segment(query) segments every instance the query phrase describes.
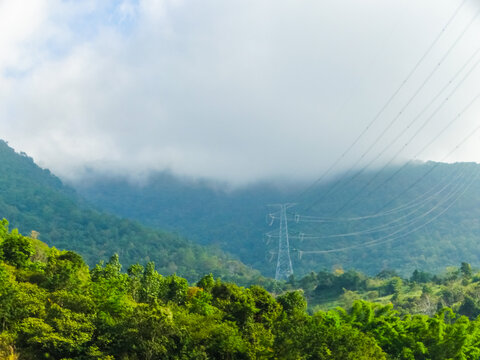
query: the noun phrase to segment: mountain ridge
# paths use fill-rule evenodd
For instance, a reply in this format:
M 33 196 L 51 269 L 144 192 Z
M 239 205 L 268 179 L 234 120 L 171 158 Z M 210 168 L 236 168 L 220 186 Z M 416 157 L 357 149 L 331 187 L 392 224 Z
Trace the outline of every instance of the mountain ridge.
M 372 247 L 361 251 L 357 250 L 346 253 L 306 255 L 308 251 L 331 250 L 365 242 L 374 242 L 388 235 L 388 231 L 373 233 L 368 237 L 323 239 L 315 244 L 292 240 L 292 256 L 295 271 L 300 276 L 323 268 L 331 270 L 337 267 L 352 268 L 372 275 L 387 268 L 394 268 L 406 275 L 417 269 L 439 272 L 447 265 L 455 265 L 462 261 L 468 261 L 475 265 L 480 264 L 480 251 L 475 250 L 476 241 L 480 238 L 480 208 L 476 205 L 480 200 L 480 189 L 478 180 L 471 184 L 467 194 L 460 197 L 457 203 L 450 204 L 466 185 L 470 176 L 478 176 L 480 172 L 480 165 L 473 163 L 460 163 L 450 164 L 431 162 L 414 162 L 388 168 L 381 173 L 373 171 L 361 174 L 348 183 L 351 173 L 316 186 L 303 196 L 309 202 L 300 202 L 292 211 L 296 214 L 305 214 L 306 209 L 316 217 L 329 217 L 347 204 L 336 218 L 360 217 L 378 213 L 387 205 L 386 210 L 404 207 L 410 203 L 424 203 L 390 215 L 362 221 L 361 225 L 337 222 L 327 228 L 321 226 L 301 228 L 295 222 L 295 214 L 290 215 L 290 225 L 293 235 L 307 232 L 328 236 L 361 232 L 383 227 L 392 233 L 403 227 L 410 225 L 404 232 L 424 224 L 415 220 L 415 216 L 430 222 L 414 233 L 397 240 L 385 243 L 379 248 Z M 139 221 L 150 226 L 167 228 L 189 237 L 202 244 L 214 243 L 235 254 L 243 261 L 270 276 L 274 274 L 276 251 L 274 238 L 265 239 L 265 234 L 277 232 L 275 227 L 269 227 L 265 220 L 271 210 L 265 206 L 270 203 L 288 202 L 297 194 L 300 186 L 290 191 L 264 183 L 227 192 L 214 192 L 206 186 L 190 186 L 169 174 L 159 173 L 141 186 L 129 183 L 124 179 L 97 179 L 97 183 L 84 188 L 77 187 L 77 191 L 96 206 Z M 437 215 L 448 206 L 452 206 L 445 214 Z M 443 251 L 438 250 L 438 244 L 443 245 Z M 406 246 L 407 241 L 414 245 Z
M 216 247 L 203 247 L 175 234 L 160 230 L 148 228 L 133 220 L 123 219 L 92 207 L 73 188 L 66 186 L 48 170 L 39 168 L 25 153 L 17 153 L 4 141 L 0 141 L 0 161 L 3 165 L 0 169 L 0 218 L 6 218 L 12 226 L 27 234 L 33 231 L 39 233 L 39 239 L 53 246 L 77 251 L 84 256 L 88 264 L 92 265 L 103 259 L 107 259 L 113 253 L 118 253 L 125 264 L 137 262 L 145 263 L 154 260 L 160 272 L 167 273 L 177 273 L 190 279 L 196 279 L 210 272 L 243 283 L 260 277 L 258 272 L 248 267 Z

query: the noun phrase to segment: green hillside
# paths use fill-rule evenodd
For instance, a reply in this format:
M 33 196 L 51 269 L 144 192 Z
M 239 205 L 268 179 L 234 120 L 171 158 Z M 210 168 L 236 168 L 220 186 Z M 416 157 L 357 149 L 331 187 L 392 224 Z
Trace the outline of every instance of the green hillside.
M 302 202 L 295 211 L 299 214 L 309 213 L 322 217 L 333 217 L 336 221 L 320 223 L 293 222 L 291 227 L 292 231 L 319 234 L 325 238 L 300 241 L 295 239 L 293 246 L 300 250 L 295 253 L 301 256 L 303 266 L 310 268 L 323 263 L 326 268 L 358 269 L 372 275 L 386 269 L 394 269 L 404 276 L 409 276 L 415 269 L 440 273 L 447 266 L 456 266 L 464 260 L 477 267 L 480 265 L 480 250 L 478 246 L 480 238 L 480 165 L 471 163 L 446 164 L 429 162 L 408 165 L 404 167 L 391 168 L 381 173 L 372 172 L 350 180 L 353 176 L 346 176 L 312 191 L 308 201 Z M 358 234 L 351 236 L 337 236 L 337 234 Z M 328 193 L 333 186 L 337 186 L 335 190 Z M 338 219 L 351 219 L 348 221 L 338 221 Z M 334 252 L 342 248 L 347 250 Z
M 161 276 L 151 262 L 144 267 L 136 263 L 123 272 L 117 255 L 112 256 L 106 264 L 89 269 L 80 255 L 69 250 L 59 251 L 36 240 L 21 235 L 15 230 L 9 231 L 5 220 L 0 225 L 0 358 L 8 360 L 67 359 L 90 360 L 131 360 L 152 359 L 181 360 L 216 359 L 316 359 L 321 360 L 454 359 L 475 360 L 480 356 L 480 320 L 458 315 L 448 308 L 441 308 L 430 316 L 422 314 L 403 315 L 394 310 L 391 305 L 382 305 L 356 300 L 349 309 L 338 308 L 328 311 L 307 312 L 307 304 L 301 291 L 286 292 L 275 298 L 260 286 L 245 288 L 216 279 L 211 275 L 205 276 L 192 286 L 184 279 L 175 275 Z M 469 282 L 468 268 L 462 266 L 464 279 Z M 396 291 L 402 286 L 392 286 Z
M 311 311 L 332 309 L 338 306 L 349 309 L 355 301 L 360 300 L 372 302 L 384 305 L 392 304 L 395 310 L 404 315 L 418 314 L 433 315 L 440 309 L 448 307 L 457 313 L 475 320 L 480 314 L 480 272 L 472 268 L 470 264 L 464 262 L 458 267 L 448 267 L 441 273 L 433 274 L 416 270 L 408 277 L 401 277 L 393 270 L 383 271 L 375 276 L 369 276 L 353 270 L 345 271 L 338 269 L 333 272 L 323 271 L 313 272 L 300 279 L 291 278 L 288 282 L 279 284 L 283 291 L 301 289 L 309 304 Z
M 190 279 L 197 279 L 207 273 L 211 273 L 241 282 L 247 282 L 257 278 L 259 274 L 226 254 L 217 248 L 196 245 L 175 234 L 159 230 L 152 230 L 134 221 L 123 219 L 95 210 L 79 197 L 73 189 L 63 185 L 61 181 L 47 170 L 41 169 L 25 154 L 18 154 L 4 142 L 0 141 L 0 217 L 9 219 L 12 227 L 19 228 L 21 232 L 28 234 L 34 231 L 39 233 L 38 238 L 50 245 L 62 249 L 66 248 L 77 251 L 84 256 L 88 264 L 92 265 L 116 252 L 125 264 L 137 262 L 143 263 L 154 261 L 159 271 L 166 274 L 177 273 Z
M 200 244 L 213 244 L 238 256 L 244 262 L 262 271 L 266 275 L 272 276 L 274 274 L 263 236 L 264 232 L 269 230 L 265 221 L 268 209 L 265 205 L 287 199 L 288 190 L 266 183 L 258 184 L 241 189 L 229 190 L 226 185 L 207 181 L 183 178 L 179 179 L 167 173 L 153 174 L 142 186 L 122 178 L 101 178 L 93 176 L 89 181 L 74 185 L 77 191 L 97 207 L 130 219 L 134 219 L 148 226 L 177 232 Z
M 444 164 L 431 162 L 423 163 L 418 162 L 389 168 L 379 173 L 371 172 L 345 174 L 316 186 L 299 196 L 305 184 L 277 184 L 263 183 L 232 190 L 224 186 L 204 181 L 180 179 L 165 173 L 152 175 L 146 183 L 139 185 L 123 179 L 95 176 L 86 184 L 76 189 L 96 206 L 155 227 L 176 231 L 202 244 L 217 244 L 223 249 L 238 255 L 241 260 L 270 276 L 274 276 L 277 246 L 278 219 L 269 227 L 267 213 L 275 211 L 266 204 L 292 201 L 298 204 L 289 210 L 289 225 L 293 267 L 297 276 L 324 269 L 331 270 L 337 268 L 356 269 L 372 275 L 390 267 L 407 276 L 417 269 L 436 272 L 441 271 L 447 266 L 466 261 L 476 266 L 480 265 L 480 181 L 475 181 L 480 173 L 480 165 L 471 163 Z M 308 222 L 306 216 L 334 218 L 334 221 Z M 379 213 L 384 215 L 355 220 L 341 221 L 346 218 L 355 218 Z M 337 236 L 337 234 L 360 233 L 354 236 Z M 264 235 L 270 232 L 273 236 L 269 238 Z M 336 253 L 337 248 L 348 248 Z

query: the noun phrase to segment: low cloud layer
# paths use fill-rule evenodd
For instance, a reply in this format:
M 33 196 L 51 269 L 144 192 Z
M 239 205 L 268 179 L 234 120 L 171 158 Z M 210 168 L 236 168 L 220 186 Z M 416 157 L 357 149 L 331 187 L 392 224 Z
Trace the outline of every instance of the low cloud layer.
M 424 1 L 298 1 L 290 0 L 242 1 L 196 0 L 82 1 L 39 0 L 26 2 L 0 0 L 0 136 L 18 150 L 27 152 L 41 165 L 70 180 L 80 179 L 88 169 L 139 176 L 150 171 L 168 169 L 179 174 L 213 178 L 240 183 L 271 177 L 311 178 L 319 175 L 332 164 L 368 125 L 440 33 L 440 39 L 388 107 L 334 170 L 341 171 L 356 163 L 376 166 L 390 160 L 402 148 L 395 161 L 412 158 L 442 130 L 480 92 L 480 65 L 475 68 L 480 52 L 471 58 L 480 45 L 480 17 L 474 18 L 480 8 L 475 1 L 466 1 L 449 27 L 440 32 L 462 1 Z M 480 161 L 479 132 L 450 156 L 445 156 L 476 127 L 480 113 L 480 99 L 421 154 L 420 159 L 455 161 Z M 390 123 L 394 123 L 376 145 L 372 145 Z M 431 106 L 427 106 L 445 85 L 449 85 Z M 414 135 L 433 113 L 432 120 L 411 140 Z M 407 131 L 403 130 L 424 110 Z

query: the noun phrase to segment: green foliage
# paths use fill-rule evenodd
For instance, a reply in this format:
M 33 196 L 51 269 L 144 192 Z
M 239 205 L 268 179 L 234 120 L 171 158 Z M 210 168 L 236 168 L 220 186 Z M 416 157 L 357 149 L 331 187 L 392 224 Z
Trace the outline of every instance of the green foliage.
M 293 292 L 288 292 L 278 297 L 277 300 L 280 304 L 285 312 L 288 313 L 302 312 L 306 311 L 307 303 L 303 295 L 303 291 L 291 291 Z
M 393 212 L 359 221 L 316 223 L 289 221 L 289 229 L 292 234 L 307 233 L 328 236 L 381 228 L 391 224 L 386 231 L 378 231 L 356 236 L 336 237 L 333 243 L 331 239 L 301 240 L 301 235 L 290 238 L 292 248 L 306 250 L 302 257 L 291 257 L 296 276 L 301 277 L 318 270 L 318 263 L 331 270 L 340 265 L 345 269 L 355 269 L 371 275 L 392 267 L 403 277 L 410 275 L 416 268 L 431 272 L 440 272 L 448 265 L 456 265 L 463 261 L 476 265 L 480 264 L 480 251 L 477 246 L 480 229 L 479 217 L 480 183 L 476 181 L 460 199 L 442 216 L 431 221 L 428 226 L 395 241 L 381 243 L 379 246 L 355 247 L 346 252 L 335 252 L 320 254 L 308 254 L 308 250 L 326 250 L 360 244 L 378 239 L 398 230 L 410 221 L 426 213 L 430 214 L 424 220 L 429 220 L 435 213 L 427 212 L 457 186 L 461 188 L 480 172 L 480 165 L 471 163 L 442 164 L 430 162 L 418 163 L 407 165 L 397 174 L 398 167 L 391 167 L 382 172 L 365 172 L 348 181 L 341 174 L 330 181 L 321 183 L 311 189 L 291 211 L 299 214 L 323 217 L 359 217 L 386 211 L 408 204 L 415 204 L 450 184 L 443 192 L 415 207 L 409 206 L 403 211 Z M 297 196 L 304 184 L 280 184 L 264 183 L 232 189 L 217 183 L 177 178 L 167 173 L 156 173 L 140 185 L 115 177 L 107 178 L 99 176 L 77 187 L 78 191 L 98 207 L 157 228 L 173 230 L 203 244 L 213 243 L 236 255 L 244 262 L 270 276 L 274 276 L 275 264 L 265 260 L 265 255 L 274 249 L 274 242 L 259 242 L 266 232 L 274 230 L 278 223 L 269 228 L 265 221 L 266 210 L 265 204 L 289 201 Z M 342 208 L 352 197 L 356 198 Z M 412 187 L 418 179 L 422 180 Z
M 165 282 L 166 293 L 165 294 L 163 300 L 167 302 L 172 302 L 176 304 L 181 305 L 185 304 L 187 297 L 188 287 L 188 283 L 186 279 L 179 277 L 174 274 L 166 277 Z
M 476 299 L 472 298 L 471 296 L 467 295 L 462 302 L 459 308 L 458 309 L 458 313 L 466 316 L 472 319 L 473 319 L 477 318 L 480 314 L 480 302 Z
M 472 277 L 472 269 L 470 264 L 465 262 L 463 262 L 461 263 L 460 272 L 461 272 L 463 277 L 468 278 Z
M 435 275 L 421 271 L 415 270 L 409 279 L 401 279 L 396 272 L 389 271 L 383 272 L 375 277 L 368 277 L 360 273 L 350 275 L 347 277 L 362 279 L 361 281 L 345 282 L 342 278 L 344 274 L 338 272 L 330 273 L 323 270 L 316 273 L 310 273 L 305 278 L 284 283 L 279 283 L 279 287 L 285 291 L 290 291 L 301 288 L 310 306 L 310 310 L 331 309 L 339 305 L 349 310 L 358 299 L 383 304 L 393 304 L 394 308 L 402 314 L 416 314 L 433 315 L 444 307 L 449 307 L 459 314 L 467 316 L 472 320 L 480 316 L 480 282 L 474 269 L 462 263 L 459 268 L 449 267 L 442 273 Z M 458 276 L 466 272 L 462 268 L 476 275 Z
M 410 281 L 418 283 L 426 283 L 432 281 L 433 276 L 427 272 L 416 270 L 418 269 L 415 269 L 411 276 Z
M 213 288 L 215 285 L 215 281 L 213 276 L 210 272 L 210 274 L 206 275 L 200 279 L 197 283 L 197 286 L 205 290 L 210 292 Z
M 89 270 L 80 256 L 70 251 L 59 251 L 51 248 L 44 264 L 25 268 L 23 263 L 11 265 L 0 260 L 0 358 L 34 360 L 41 359 L 122 360 L 165 359 L 169 360 L 208 359 L 323 359 L 328 360 L 445 359 L 474 360 L 480 356 L 480 323 L 445 308 L 431 316 L 402 314 L 390 305 L 375 304 L 364 301 L 354 301 L 350 309 L 339 308 L 325 312 L 308 313 L 303 291 L 288 291 L 275 298 L 259 285 L 246 288 L 219 280 L 210 275 L 204 277 L 194 286 L 189 286 L 187 280 L 175 275 L 163 276 L 158 273 L 152 261 L 144 266 L 132 265 L 124 274 L 118 255 L 114 254 L 106 264 L 101 263 Z M 333 275 L 344 285 L 361 289 L 371 286 L 371 280 L 359 273 L 351 273 L 345 276 Z M 408 285 L 395 277 L 378 280 L 377 287 L 391 286 L 397 294 L 403 291 Z M 307 279 L 297 281 L 315 294 L 315 281 L 322 282 L 321 277 L 326 274 L 310 274 Z M 474 297 L 465 297 L 461 310 L 473 314 L 478 308 Z M 477 284 L 468 280 L 472 293 Z
M 275 358 L 282 359 L 334 359 L 338 360 L 349 359 L 362 359 L 366 360 L 381 359 L 386 359 L 385 354 L 373 337 L 369 336 L 342 319 L 336 312 L 317 312 L 313 316 L 309 316 L 297 306 L 285 313 L 276 324 L 274 331 L 275 337 L 274 348 L 276 352 Z M 295 299 L 299 293 L 291 292 L 288 298 Z
M 193 281 L 210 272 L 225 279 L 230 279 L 245 283 L 256 282 L 260 277 L 259 272 L 251 269 L 215 247 L 201 247 L 177 235 L 160 230 L 154 230 L 141 225 L 137 222 L 119 218 L 96 210 L 75 193 L 73 189 L 65 185 L 48 171 L 40 168 L 28 157 L 23 154 L 18 154 L 0 139 L 0 160 L 2 164 L 0 171 L 0 214 L 10 220 L 13 227 L 17 227 L 25 234 L 31 234 L 50 245 L 62 249 L 67 248 L 82 254 L 86 263 L 92 266 L 113 253 L 117 253 L 126 264 L 156 262 L 158 271 L 164 274 L 176 273 Z M 0 223 L 0 257 L 12 265 L 27 266 L 29 258 L 37 243 L 8 230 L 8 224 L 5 220 Z M 33 262 L 45 258 L 31 258 Z
M 0 246 L 0 251 L 5 262 L 14 266 L 19 267 L 25 267 L 28 263 L 28 261 L 34 252 L 34 247 L 31 240 L 19 234 L 17 229 L 14 229 L 13 231 L 7 234 L 3 233 L 3 240 Z
M 0 219 L 0 242 L 2 241 L 8 236 L 9 232 L 9 224 L 7 220 L 6 219 L 2 219 L 1 221 Z
M 60 252 L 53 247 L 48 257 L 44 273 L 47 285 L 52 290 L 81 288 L 84 283 L 88 280 L 88 268 L 81 257 L 81 256 L 71 251 L 66 251 Z

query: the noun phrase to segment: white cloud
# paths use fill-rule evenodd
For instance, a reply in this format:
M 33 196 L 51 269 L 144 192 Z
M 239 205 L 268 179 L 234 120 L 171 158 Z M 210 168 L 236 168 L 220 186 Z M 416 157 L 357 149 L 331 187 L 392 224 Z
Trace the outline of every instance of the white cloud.
M 225 1 L 211 0 L 201 2 L 164 0 L 86 2 L 34 1 L 36 11 L 23 12 L 17 1 L 0 1 L 0 25 L 5 17 L 14 27 L 5 26 L 0 37 L 0 65 L 3 78 L 0 84 L 0 135 L 19 149 L 27 152 L 43 165 L 66 177 L 77 177 L 85 167 L 102 168 L 111 171 L 138 173 L 167 167 L 181 174 L 214 177 L 240 182 L 279 175 L 314 176 L 330 165 L 365 127 L 425 51 L 459 3 L 450 1 L 400 2 L 375 0 L 363 1 Z M 412 79 L 338 170 L 352 164 L 392 119 L 438 62 L 476 10 L 465 7 Z M 381 142 L 364 160 L 370 159 L 385 146 L 395 141 L 395 137 L 449 79 L 478 45 L 480 25 L 478 20 Z M 419 137 L 409 145 L 402 157 L 413 156 L 478 90 L 480 72 L 478 68 Z M 476 122 L 479 106 L 423 155 L 438 160 L 462 138 Z M 480 160 L 477 146 L 469 144 L 454 159 Z M 416 125 L 381 158 L 387 161 L 414 131 Z
M 46 1 L 39 0 L 30 2 L 27 6 L 24 2 L 12 1 L 0 1 L 0 68 L 4 71 L 12 67 L 22 70 L 30 66 L 35 57 L 26 56 L 26 52 L 25 45 L 35 46 L 34 42 L 38 37 L 37 33 L 40 29 L 47 15 L 46 10 L 47 10 Z

